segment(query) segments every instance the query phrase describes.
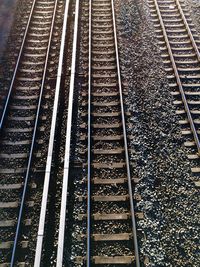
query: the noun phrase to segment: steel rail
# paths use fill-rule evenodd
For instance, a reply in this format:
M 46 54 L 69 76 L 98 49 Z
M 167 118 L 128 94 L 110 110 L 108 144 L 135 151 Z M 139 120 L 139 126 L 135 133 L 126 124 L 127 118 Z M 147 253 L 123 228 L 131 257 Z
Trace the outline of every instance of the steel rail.
M 21 226 L 22 222 L 24 209 L 25 205 L 26 195 L 28 187 L 28 184 L 30 176 L 31 171 L 31 167 L 34 151 L 36 140 L 36 136 L 37 132 L 40 113 L 43 94 L 46 77 L 48 62 L 52 38 L 56 12 L 57 8 L 57 4 L 58 0 L 55 1 L 54 9 L 51 26 L 47 50 L 46 51 L 46 55 L 43 74 L 41 84 L 40 91 L 37 108 L 36 116 L 34 126 L 33 133 L 30 150 L 27 167 L 25 177 L 23 190 L 21 202 L 20 207 L 17 224 L 14 243 L 13 246 L 12 254 L 11 258 L 11 262 L 10 267 L 14 267 L 15 263 L 16 254 L 16 250 L 19 239 Z
M 121 77 L 119 61 L 118 49 L 117 38 L 115 18 L 114 4 L 113 0 L 111 0 L 112 7 L 113 23 L 114 34 L 115 46 L 116 59 L 118 76 L 119 91 L 120 97 L 120 102 L 122 118 L 123 132 L 124 139 L 125 157 L 126 157 L 127 175 L 130 200 L 132 224 L 134 243 L 136 267 L 140 267 L 139 254 L 138 244 L 137 240 L 137 236 L 136 225 L 134 208 L 132 188 L 129 159 L 128 152 L 127 140 L 126 131 L 124 111 L 123 102 L 122 92 Z M 92 48 L 91 44 L 92 40 L 91 41 L 92 21 L 92 4 L 90 0 L 89 13 L 89 66 L 88 89 L 88 187 L 87 206 L 88 210 L 87 211 L 87 267 L 90 267 L 91 255 L 90 256 L 91 246 L 91 207 L 91 186 L 90 188 L 91 180 L 91 58 Z
M 131 212 L 132 226 L 134 245 L 135 261 L 136 267 L 140 267 L 139 250 L 138 246 L 137 233 L 135 215 L 135 210 L 133 200 L 132 184 L 131 179 L 130 165 L 129 158 L 128 149 L 127 138 L 126 127 L 125 116 L 123 100 L 122 84 L 121 77 L 120 64 L 119 57 L 118 44 L 117 37 L 116 22 L 114 5 L 114 1 L 112 0 L 111 0 L 112 4 L 113 24 L 114 33 L 115 47 L 116 58 L 118 77 L 118 81 L 120 98 L 121 112 L 123 132 L 124 142 L 125 155 L 128 185 L 130 204 Z
M 71 136 L 72 124 L 73 110 L 74 88 L 75 81 L 76 67 L 77 44 L 78 31 L 79 9 L 79 0 L 76 0 L 75 15 L 74 29 L 73 44 L 72 59 L 71 68 L 70 87 L 69 91 L 68 110 L 67 122 L 66 135 L 65 148 L 64 167 L 63 180 L 62 191 L 61 204 L 60 217 L 59 230 L 58 239 L 57 258 L 56 267 L 62 267 L 63 265 L 64 240 L 65 235 L 66 219 L 67 196 L 68 190 L 69 173 L 70 155 Z
M 40 218 L 39 223 L 37 238 L 36 250 L 35 254 L 34 267 L 39 267 L 41 263 L 42 257 L 42 250 L 44 234 L 45 222 L 47 207 L 48 194 L 50 181 L 51 169 L 53 157 L 54 143 L 56 127 L 57 118 L 57 114 L 59 102 L 59 99 L 61 83 L 63 65 L 64 57 L 65 46 L 67 26 L 68 19 L 69 1 L 71 0 L 66 0 L 64 15 L 62 33 L 60 51 L 58 67 L 56 85 L 54 102 L 53 109 L 50 134 L 47 159 L 46 165 L 44 181 L 43 194 L 41 206 Z
M 24 35 L 20 49 L 16 64 L 14 72 L 12 78 L 8 93 L 7 97 L 6 98 L 6 102 L 5 102 L 2 114 L 0 121 L 0 132 L 1 132 L 3 127 L 5 118 L 8 108 L 8 107 L 10 100 L 13 89 L 14 84 L 16 79 L 16 77 L 20 62 L 23 50 L 24 50 L 25 43 L 27 36 L 28 31 L 29 29 L 30 23 L 34 9 L 36 2 L 36 0 L 33 0 L 33 1 L 30 13 L 26 27 Z
M 197 46 L 191 31 L 186 18 L 184 14 L 183 10 L 179 2 L 179 0 L 175 0 L 175 2 L 177 6 L 183 21 L 186 28 L 188 32 L 189 37 L 192 43 L 193 47 L 195 51 L 199 62 L 200 62 L 200 55 L 199 50 Z
M 88 139 L 88 151 L 87 155 L 88 159 L 87 168 L 87 248 L 86 261 L 87 267 L 91 266 L 90 262 L 91 256 L 91 95 L 92 67 L 92 0 L 89 0 L 89 47 L 88 70 L 88 133 L 87 131 Z
M 198 154 L 200 154 L 200 143 L 196 128 L 195 127 L 193 119 L 187 101 L 185 94 L 177 68 L 172 51 L 169 40 L 167 34 L 162 17 L 157 1 L 158 0 L 154 0 L 154 1 L 156 8 L 156 9 L 160 22 L 164 37 L 165 41 L 168 51 L 174 72 L 177 84 L 178 85 L 181 96 L 185 109 L 191 129 L 191 130 L 193 134 L 196 145 L 197 146 Z

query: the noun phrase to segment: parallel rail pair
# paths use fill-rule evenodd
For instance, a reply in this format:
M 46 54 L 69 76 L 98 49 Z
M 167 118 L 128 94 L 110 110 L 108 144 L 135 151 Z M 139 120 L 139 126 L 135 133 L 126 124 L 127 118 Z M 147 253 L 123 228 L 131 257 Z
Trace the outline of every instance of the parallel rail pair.
M 88 167 L 87 179 L 88 183 L 87 190 L 87 255 L 86 259 L 88 267 L 94 264 L 119 264 L 140 266 L 134 206 L 133 192 L 128 151 L 127 139 L 122 87 L 118 48 L 114 4 L 113 0 L 109 1 L 93 1 L 89 0 L 89 64 L 88 87 L 88 119 L 87 123 L 88 129 L 87 135 L 88 141 L 87 153 L 88 157 L 87 169 Z M 119 201 L 119 207 L 125 203 L 129 214 L 125 222 L 129 221 L 131 230 L 130 240 L 125 230 L 121 231 L 119 226 L 120 218 L 124 214 L 113 214 L 111 211 L 95 214 L 94 211 L 100 202 L 106 206 L 113 205 Z M 115 242 L 117 246 L 121 241 L 126 243 L 127 239 L 132 245 L 132 252 L 128 255 L 124 254 L 122 255 L 117 251 L 109 257 L 109 247 L 110 243 Z M 107 196 L 98 193 L 99 188 L 108 186 L 112 187 L 114 183 L 120 190 L 120 185 L 125 186 L 128 196 L 128 201 L 124 199 L 124 196 L 116 195 L 116 192 L 111 191 L 113 195 Z M 118 225 L 119 229 L 114 233 L 104 233 L 103 229 L 99 230 L 95 229 L 95 224 L 99 221 L 103 228 L 110 224 L 110 228 L 114 220 Z M 103 256 L 98 246 L 102 241 L 105 251 Z M 113 159 L 112 164 L 109 158 Z M 99 173 L 104 172 L 103 176 Z M 119 163 L 123 160 L 123 164 Z M 101 143 L 99 148 L 98 143 Z M 94 219 L 96 214 L 97 219 Z M 127 223 L 120 223 L 123 225 Z
M 20 97 L 20 92 L 24 92 L 25 95 L 28 90 L 34 90 L 39 94 L 35 96 L 30 96 L 30 99 L 36 99 L 37 103 L 36 106 L 34 122 L 28 122 L 29 125 L 34 124 L 32 128 L 32 137 L 28 155 L 26 171 L 23 182 L 23 188 L 21 196 L 20 207 L 17 222 L 10 266 L 14 266 L 15 264 L 17 252 L 17 247 L 19 244 L 20 233 L 26 202 L 26 198 L 28 187 L 35 145 L 36 143 L 36 136 L 38 129 L 38 125 L 45 82 L 48 68 L 47 68 L 55 20 L 58 1 L 56 0 L 55 3 L 42 3 L 36 0 L 34 0 L 32 5 L 24 35 L 19 54 L 13 76 L 4 107 L 0 123 L 1 137 L 6 136 L 3 129 L 9 127 L 9 123 L 6 120 L 11 108 L 9 107 L 13 93 L 17 92 L 19 96 L 16 96 L 16 99 L 27 99 L 27 106 L 21 107 L 13 106 L 11 107 L 17 111 L 10 116 L 10 120 L 12 123 L 12 118 L 16 115 L 16 122 L 18 119 L 20 125 L 20 116 L 22 116 L 20 109 L 29 111 L 28 98 L 25 96 Z M 18 138 L 20 144 L 22 145 L 24 141 L 19 136 L 13 136 L 13 138 Z M 39 41 L 42 43 L 42 47 L 37 48 Z M 49 34 L 42 34 L 45 30 Z M 35 72 L 31 71 L 35 66 Z M 42 12 L 44 17 L 40 16 Z M 38 24 L 38 19 L 41 22 Z M 10 140 L 14 142 L 16 140 Z
M 17 221 L 14 241 L 12 247 L 12 254 L 10 262 L 4 264 L 9 264 L 9 266 L 15 266 L 18 255 L 18 248 L 20 240 L 20 235 L 25 213 L 27 193 L 30 181 L 31 171 L 36 143 L 37 141 L 37 135 L 40 119 L 42 106 L 43 94 L 46 80 L 48 76 L 48 65 L 53 33 L 55 25 L 56 13 L 58 9 L 58 4 L 59 0 L 42 2 L 38 0 L 33 0 L 19 54 L 11 83 L 3 109 L 0 125 L 1 137 L 7 140 L 7 136 L 5 130 L 13 133 L 13 140 L 4 142 L 1 146 L 12 143 L 15 150 L 16 144 L 19 143 L 19 148 L 26 149 L 21 145 L 30 143 L 26 154 L 28 154 L 23 183 L 21 195 L 19 213 L 17 217 Z M 46 185 L 50 176 L 51 167 L 54 143 L 55 128 L 57 119 L 57 112 L 59 101 L 60 84 L 61 80 L 63 63 L 64 51 L 66 39 L 66 35 L 69 1 L 66 1 L 64 18 L 63 22 L 62 37 L 60 48 L 60 55 L 54 104 L 52 119 L 51 136 L 50 135 L 47 163 L 46 164 L 44 194 L 43 203 L 48 192 Z M 38 240 L 36 252 L 35 266 L 40 266 L 41 262 L 42 238 L 41 233 L 44 226 L 43 217 L 47 210 L 42 206 L 41 216 L 38 235 Z M 12 119 L 19 122 L 20 127 L 26 127 L 23 125 L 28 125 L 27 129 L 18 130 L 19 126 L 16 124 L 17 129 L 9 130 L 13 125 L 9 125 L 8 116 L 12 124 Z M 14 99 L 25 99 L 27 104 L 23 107 L 15 105 L 12 95 L 16 95 Z M 2 227 L 10 227 L 14 222 L 6 220 L 1 222 Z M 16 152 L 13 157 L 21 159 L 25 157 L 21 150 Z M 19 173 L 23 175 L 24 160 L 20 170 L 14 169 L 13 172 L 15 176 Z M 27 117 L 27 123 L 23 112 L 35 112 L 32 117 Z M 23 140 L 27 133 L 31 132 L 31 140 Z M 8 185 L 8 190 L 18 188 L 18 185 Z M 3 202 L 2 207 L 13 206 L 11 202 L 7 204 Z M 11 170 L 6 170 L 2 169 L 1 173 L 12 173 Z M 0 246 L 5 250 L 10 241 Z M 35 99 L 34 106 L 30 106 L 29 101 Z M 12 110 L 15 106 L 16 113 L 11 113 L 11 101 L 12 103 Z M 2 184 L 1 189 L 5 190 L 7 187 Z M 1 157 L 8 157 L 1 152 Z M 10 164 L 12 167 L 12 156 L 11 154 Z M 33 91 L 34 95 L 30 95 Z

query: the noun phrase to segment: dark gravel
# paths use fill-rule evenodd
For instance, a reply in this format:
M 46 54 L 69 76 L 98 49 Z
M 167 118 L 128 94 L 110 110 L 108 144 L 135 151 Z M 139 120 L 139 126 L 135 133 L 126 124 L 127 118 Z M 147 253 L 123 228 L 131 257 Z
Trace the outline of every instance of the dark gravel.
M 5 48 L 6 42 L 10 31 L 14 16 L 13 15 L 15 11 L 16 5 L 17 0 L 2 0 L 0 4 L 0 56 L 1 56 L 3 51 Z

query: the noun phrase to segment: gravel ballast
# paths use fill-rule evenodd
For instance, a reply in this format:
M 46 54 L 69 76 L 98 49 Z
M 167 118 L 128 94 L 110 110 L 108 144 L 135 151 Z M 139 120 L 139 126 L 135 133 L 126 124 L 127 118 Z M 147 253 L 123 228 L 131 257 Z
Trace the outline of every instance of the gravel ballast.
M 188 150 L 184 146 L 184 138 L 181 134 L 181 129 L 178 123 L 179 118 L 175 113 L 176 108 L 173 103 L 173 98 L 170 93 L 167 77 L 163 64 L 148 6 L 147 1 L 129 0 L 115 0 L 116 17 L 122 78 L 124 94 L 125 110 L 131 114 L 127 116 L 127 133 L 129 137 L 130 159 L 132 171 L 132 177 L 137 177 L 139 181 L 134 188 L 134 192 L 141 195 L 141 201 L 135 202 L 136 210 L 144 212 L 144 219 L 137 221 L 137 226 L 143 234 L 138 237 L 140 247 L 141 263 L 145 262 L 145 266 L 158 267 L 162 266 L 183 267 L 200 267 L 199 235 L 200 207 L 199 189 L 193 184 L 191 169 L 193 163 L 187 159 Z M 66 239 L 66 247 L 63 261 L 69 266 L 82 266 L 82 257 L 79 264 L 76 256 L 85 257 L 85 247 L 86 220 L 82 220 L 77 216 L 86 214 L 86 201 L 79 201 L 87 193 L 86 169 L 79 167 L 77 173 L 73 167 L 69 184 L 70 190 L 69 209 Z M 13 23 L 8 43 L 9 43 L 6 54 L 0 61 L 9 63 L 0 69 L 0 89 L 5 91 L 9 82 L 15 63 L 17 50 L 21 41 L 19 33 L 23 32 L 23 27 L 16 27 L 19 36 L 16 41 L 18 47 L 14 48 L 12 42 L 15 37 L 14 31 L 15 27 Z M 72 161 L 81 166 L 87 161 L 80 152 L 86 147 L 81 140 L 81 130 L 74 130 L 73 138 L 76 142 L 72 149 Z M 74 128 L 83 122 L 81 116 L 82 103 L 85 99 L 81 94 L 81 84 L 87 79 L 80 76 L 75 89 L 77 97 L 75 111 L 77 116 L 74 122 Z M 185 0 L 193 13 L 192 17 L 198 33 L 200 29 L 198 18 L 200 11 L 200 5 L 197 1 Z M 80 39 L 87 35 L 87 19 L 83 17 L 80 21 Z M 87 62 L 83 53 L 79 51 L 78 56 L 80 60 L 78 70 L 86 76 L 87 70 L 83 71 L 81 64 Z M 22 14 L 26 14 L 25 9 L 21 5 L 27 1 L 19 0 L 18 8 Z M 57 243 L 55 241 L 51 265 L 55 264 L 55 255 Z M 81 4 L 82 17 L 87 7 L 85 0 Z M 20 19 L 16 12 L 14 19 L 17 23 Z M 59 160 L 64 151 L 61 146 Z M 83 49 L 83 38 L 79 50 Z M 56 213 L 56 223 L 60 215 Z M 60 179 L 57 187 L 61 188 Z M 119 208 L 113 206 L 114 211 Z M 60 198 L 60 193 L 55 196 Z M 105 210 L 104 206 L 100 207 Z
M 137 203 L 137 209 L 144 212 L 144 220 L 138 221 L 138 226 L 144 233 L 145 237 L 140 244 L 141 255 L 150 259 L 146 261 L 146 266 L 200 266 L 200 260 L 198 256 L 199 251 L 198 247 L 199 239 L 199 193 L 191 179 L 191 169 L 192 164 L 187 158 L 187 151 L 183 144 L 184 139 L 181 135 L 181 130 L 178 122 L 178 118 L 175 114 L 175 108 L 168 84 L 154 30 L 149 11 L 148 5 L 146 1 L 142 2 L 132 0 L 126 1 L 115 1 L 122 75 L 123 80 L 126 85 L 124 89 L 128 92 L 128 96 L 124 97 L 126 108 L 132 114 L 127 120 L 129 124 L 128 134 L 132 136 L 129 143 L 131 149 L 130 158 L 133 166 L 131 175 L 139 177 L 140 181 L 136 186 L 135 191 L 140 193 L 143 200 Z

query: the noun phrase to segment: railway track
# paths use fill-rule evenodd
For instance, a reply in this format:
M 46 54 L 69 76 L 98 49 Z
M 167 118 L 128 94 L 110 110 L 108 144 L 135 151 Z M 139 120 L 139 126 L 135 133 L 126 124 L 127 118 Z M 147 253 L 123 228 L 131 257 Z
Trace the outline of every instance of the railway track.
M 85 113 L 88 146 L 87 147 L 87 207 L 87 247 L 86 266 L 128 265 L 140 266 L 137 238 L 135 216 L 132 187 L 133 183 L 131 179 L 128 152 L 124 111 L 118 52 L 115 20 L 114 5 L 113 1 L 108 0 L 98 1 L 89 1 L 89 53 L 88 82 L 86 86 L 86 90 L 88 109 Z
M 140 266 L 139 252 L 138 249 L 133 194 L 132 190 L 133 182 L 131 179 L 129 163 L 124 112 L 117 43 L 114 8 L 114 2 L 109 0 L 99 1 L 89 1 L 88 12 L 89 31 L 83 31 L 88 34 L 85 38 L 84 53 L 89 58 L 89 62 L 81 61 L 77 62 L 77 35 L 79 16 L 79 1 L 77 0 L 76 6 L 72 61 L 69 96 L 67 124 L 66 129 L 66 138 L 64 158 L 64 166 L 62 186 L 62 198 L 60 215 L 59 232 L 56 267 L 62 266 L 63 263 L 67 264 L 64 258 L 67 248 L 66 236 L 68 235 L 69 219 L 67 215 L 70 208 L 68 207 L 69 181 L 72 180 L 70 165 L 71 152 L 70 147 L 71 136 L 74 105 L 74 92 L 76 84 L 76 80 L 79 76 L 76 71 L 78 62 L 80 68 L 87 69 L 88 78 L 87 82 L 82 84 L 83 92 L 82 112 L 81 116 L 85 123 L 80 125 L 81 129 L 85 129 L 85 137 L 81 137 L 87 144 L 87 148 L 84 153 L 83 157 L 87 159 L 87 163 L 84 168 L 87 167 L 87 214 L 79 214 L 79 220 L 83 220 L 87 217 L 87 234 L 84 236 L 87 244 L 87 250 L 86 257 L 79 256 L 77 260 L 85 266 L 108 266 L 106 265 Z M 80 198 L 85 200 L 85 195 Z M 87 63 L 88 67 L 84 67 Z
M 1 236 L 0 251 L 0 266 L 24 266 L 28 264 L 35 267 L 45 265 L 63 267 L 66 250 L 66 237 L 68 233 L 68 201 L 71 160 L 71 144 L 74 113 L 74 93 L 77 79 L 82 75 L 77 72 L 77 64 L 87 71 L 83 78 L 87 82 L 81 85 L 83 100 L 81 110 L 81 116 L 85 123 L 79 126 L 86 132 L 81 138 L 87 145 L 82 156 L 87 159 L 81 167 L 87 170 L 87 186 L 86 195 L 80 198 L 86 200 L 87 214 L 79 214 L 79 218 L 86 223 L 85 248 L 84 266 L 140 266 L 140 262 L 136 224 L 136 213 L 134 203 L 137 199 L 133 193 L 134 181 L 131 176 L 127 141 L 126 126 L 115 19 L 114 0 L 88 0 L 88 29 L 83 31 L 85 35 L 84 53 L 88 63 L 81 59 L 78 63 L 78 35 L 80 16 L 79 12 L 81 3 L 77 0 L 72 1 L 54 0 L 34 0 L 28 21 L 27 26 L 0 124 L 1 135 L 0 148 L 0 182 L 0 232 Z M 199 140 L 200 70 L 199 38 L 190 19 L 183 2 L 176 0 L 148 0 L 165 66 L 179 116 L 183 134 L 186 140 L 185 145 L 188 149 L 188 156 L 192 161 L 193 182 L 199 186 L 198 176 L 200 171 L 199 161 L 200 144 Z M 63 75 L 69 76 L 65 68 L 66 40 L 70 3 L 74 6 L 74 18 L 71 68 L 67 87 Z M 64 90 L 69 91 L 66 107 L 62 107 L 64 116 L 60 110 L 61 95 Z M 59 211 L 59 223 L 51 221 L 53 213 Z M 53 205 L 48 205 L 54 192 L 58 197 Z M 65 132 L 61 141 L 56 140 L 60 134 L 57 128 Z M 57 151 L 63 151 L 59 157 L 63 162 L 57 163 Z M 47 233 L 50 228 L 54 226 L 53 233 Z M 59 182 L 60 187 L 51 188 Z M 58 249 L 52 253 L 52 246 Z M 27 262 L 27 255 L 32 259 Z M 29 214 L 35 218 L 30 220 Z M 57 26 L 57 19 L 61 19 Z M 51 247 L 48 253 L 49 243 Z M 62 176 L 62 180 L 57 176 Z
M 57 53 L 54 49 L 58 49 L 59 56 L 59 42 L 58 25 L 62 25 L 63 7 L 63 1 L 44 1 L 34 0 L 32 6 L 16 66 L 1 120 L 0 129 L 1 129 L 0 156 L 1 160 L 0 169 L 1 183 L 0 187 L 1 193 L 0 208 L 1 212 L 0 223 L 1 242 L 0 245 L 0 266 L 14 266 L 17 264 L 24 267 L 30 247 L 31 240 L 30 229 L 34 228 L 35 219 L 30 218 L 36 210 L 34 201 L 38 201 L 33 196 L 38 194 L 38 187 L 41 187 L 42 181 L 38 181 L 36 177 L 41 177 L 41 173 L 43 172 L 42 157 L 46 157 L 44 141 L 48 135 L 48 118 L 52 103 L 49 99 L 53 99 L 55 90 L 54 89 L 57 71 Z M 39 164 L 33 167 L 33 160 Z M 44 146 L 44 151 L 41 151 L 42 146 Z M 35 176 L 33 180 L 33 172 Z
M 0 267 L 7 266 L 24 266 L 28 264 L 35 267 L 54 264 L 58 267 L 62 266 L 65 250 L 67 212 L 68 206 L 67 196 L 69 192 L 68 183 L 70 176 L 70 154 L 75 85 L 76 77 L 78 28 L 79 18 L 79 1 L 48 0 L 46 1 L 34 0 L 15 70 L 1 119 L 0 166 L 1 186 L 0 214 L 1 252 Z M 87 180 L 87 245 L 86 266 L 102 265 L 140 266 L 135 217 L 133 191 L 134 184 L 130 172 L 125 120 L 115 20 L 114 5 L 112 0 L 89 1 L 89 25 L 87 51 L 89 58 L 88 67 L 87 84 L 83 85 L 85 92 L 87 111 L 82 113 L 82 117 L 88 124 L 86 138 L 88 146 L 85 153 L 88 157 L 86 166 L 88 171 Z M 66 50 L 66 40 L 69 12 L 69 5 L 73 2 L 75 16 L 74 20 L 72 50 L 72 59 L 70 71 L 68 102 L 68 107 L 63 107 L 67 116 L 67 123 L 59 122 L 60 116 L 60 103 L 63 89 L 68 90 L 64 85 L 63 68 Z M 58 127 L 63 130 L 66 126 L 65 143 L 65 150 L 62 154 L 63 162 L 59 165 L 54 154 L 59 150 L 63 150 L 61 141 L 56 141 Z M 53 259 L 48 251 L 50 242 L 55 243 L 53 239 L 54 234 L 47 234 L 48 229 L 47 224 L 54 226 L 53 232 L 58 233 L 57 255 Z M 57 169 L 62 169 L 62 197 L 52 186 L 57 184 Z M 56 212 L 60 206 L 59 229 L 51 220 L 53 213 L 52 209 Z M 56 192 L 60 205 L 55 204 L 51 207 L 51 196 Z M 59 37 L 60 22 L 56 24 L 59 18 L 62 22 L 62 31 Z
M 200 148 L 199 134 L 200 134 L 199 128 L 200 122 L 199 118 L 200 96 L 200 56 L 199 49 L 200 39 L 190 18 L 190 15 L 186 8 L 185 4 L 181 1 L 177 0 L 169 0 L 165 1 L 155 0 L 149 2 L 151 13 L 155 26 L 158 40 L 161 50 L 161 54 L 167 73 L 171 90 L 171 92 L 175 99 L 174 104 L 178 107 L 176 112 L 180 117 L 179 122 L 182 128 L 182 133 L 186 140 L 184 144 L 188 149 L 188 158 L 192 160 L 192 166 L 191 170 L 194 175 L 192 179 L 196 185 L 199 185 L 198 177 L 200 172 L 199 164 L 198 163 Z

